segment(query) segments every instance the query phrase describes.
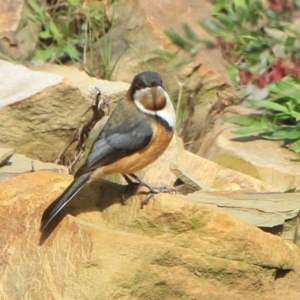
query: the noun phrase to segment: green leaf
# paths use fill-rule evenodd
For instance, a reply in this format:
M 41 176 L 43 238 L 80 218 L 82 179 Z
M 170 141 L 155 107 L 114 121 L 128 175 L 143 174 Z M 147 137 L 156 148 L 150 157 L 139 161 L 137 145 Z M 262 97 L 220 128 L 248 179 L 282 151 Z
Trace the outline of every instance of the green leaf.
M 242 126 L 247 126 L 255 124 L 259 124 L 261 123 L 259 119 L 257 118 L 252 117 L 248 116 L 236 115 L 237 116 L 226 117 L 223 119 L 227 122 L 228 122 Z
M 238 71 L 239 71 L 234 65 L 230 64 L 228 66 L 227 72 L 228 70 L 228 74 L 232 83 L 236 86 L 238 85 Z
M 300 137 L 300 131 L 294 130 L 293 131 L 287 132 L 285 135 L 285 139 L 292 140 L 299 139 Z
M 177 57 L 177 54 L 169 51 L 163 50 L 157 49 L 159 50 L 154 50 L 153 53 L 158 55 L 159 56 L 160 56 L 167 59 L 173 59 Z
M 232 0 L 235 5 L 238 6 L 242 7 L 246 7 L 246 0 Z
M 39 37 L 42 39 L 47 39 L 52 38 L 52 36 L 50 32 L 48 31 L 42 31 L 39 33 Z
M 277 83 L 279 82 L 274 81 L 268 85 L 268 89 L 270 92 L 271 93 L 278 94 L 279 92 L 279 88 L 278 90 Z
M 60 25 L 60 27 L 59 25 L 60 31 L 63 37 L 67 38 L 70 37 L 70 36 L 72 33 L 70 29 L 70 25 L 68 20 L 63 20 Z
M 275 93 L 278 93 L 280 97 L 285 96 L 296 99 L 298 100 L 300 92 L 299 81 L 294 79 L 290 77 L 287 77 L 282 80 L 277 82 L 276 83 L 275 81 L 273 85 L 270 85 L 270 90 Z
M 290 114 L 290 113 L 286 106 L 281 105 L 275 102 L 270 101 L 266 100 L 259 101 L 253 100 L 247 100 L 251 105 L 256 106 L 263 108 L 265 108 L 271 110 L 282 112 L 287 113 L 285 114 Z
M 58 28 L 55 23 L 51 20 L 50 19 L 49 26 L 49 31 L 50 31 L 52 35 L 54 40 L 59 41 L 61 38 L 61 34 Z
M 218 14 L 214 14 L 213 17 L 215 18 L 228 29 L 233 29 L 236 25 L 236 21 L 231 18 L 225 14 L 223 13 L 216 13 Z
M 240 128 L 231 132 L 235 133 L 233 134 L 241 135 L 245 135 L 261 131 L 264 129 L 261 125 L 262 124 L 256 124 L 258 125 L 251 126 Z
M 186 58 L 179 61 L 179 62 L 174 65 L 174 69 L 176 69 L 180 68 L 185 65 L 191 62 L 191 59 L 190 58 Z
M 274 140 L 292 140 L 299 139 L 300 137 L 300 130 L 299 130 L 294 126 L 280 126 L 282 127 L 278 127 L 278 129 L 272 131 L 260 133 L 262 137 Z
M 48 61 L 53 55 L 53 49 L 49 48 L 45 49 L 39 49 L 35 50 L 34 54 L 33 55 L 33 60 L 36 61 Z
M 295 141 L 293 141 L 293 142 L 289 144 L 289 148 L 293 151 L 297 153 L 300 153 L 300 139 L 299 139 Z
M 246 52 L 250 52 L 250 53 L 255 51 L 256 52 L 261 52 L 265 49 L 265 45 L 261 43 L 261 42 L 256 39 L 254 39 L 249 42 L 247 41 L 241 41 L 245 46 L 244 51 Z
M 221 38 L 224 34 L 225 38 L 227 34 L 225 33 L 226 31 L 222 25 L 221 27 L 221 24 L 216 22 L 215 20 L 210 20 L 209 19 L 205 20 L 203 21 L 205 22 L 199 21 L 199 23 L 205 30 L 209 31 L 215 35 L 216 36 L 220 36 Z
M 54 48 L 54 52 L 53 54 L 56 59 L 60 59 L 58 58 L 65 54 L 65 47 L 61 46 Z
M 79 6 L 79 1 L 77 0 L 67 0 L 67 2 L 70 6 L 77 7 Z
M 241 38 L 248 40 L 253 40 L 257 41 L 258 39 L 258 38 L 253 36 L 247 35 L 242 35 L 238 37 Z
M 300 131 L 295 130 L 291 131 L 290 128 L 285 128 L 287 129 L 279 129 L 274 131 L 264 132 L 260 134 L 260 136 L 266 139 L 279 140 L 292 140 L 299 139 L 300 137 Z
M 38 17 L 39 19 L 46 28 L 47 20 L 46 16 L 41 6 L 34 0 L 27 0 L 27 4 L 28 3 L 30 7 Z
M 64 53 L 65 53 L 72 59 L 76 59 L 80 58 L 80 52 L 73 46 L 69 45 L 63 48 Z
M 40 5 L 34 0 L 27 0 L 27 2 L 34 12 L 38 14 L 43 14 L 43 11 Z
M 172 42 L 186 50 L 189 51 L 193 48 L 193 45 L 180 36 L 175 30 L 171 29 L 167 30 L 165 30 L 165 34 L 170 38 Z
M 228 0 L 218 0 L 213 6 L 211 10 L 211 14 L 214 14 L 224 9 L 227 10 L 228 6 Z
M 271 22 L 276 20 L 277 18 L 276 13 L 271 9 L 266 8 L 265 10 L 264 8 L 264 13 L 265 15 Z
M 191 40 L 194 42 L 199 43 L 201 42 L 201 40 L 193 30 L 192 32 L 192 30 L 187 23 L 183 23 L 183 25 L 182 25 L 186 36 Z
M 285 42 L 285 46 L 288 47 L 293 47 L 295 43 L 296 39 L 295 37 L 288 36 Z

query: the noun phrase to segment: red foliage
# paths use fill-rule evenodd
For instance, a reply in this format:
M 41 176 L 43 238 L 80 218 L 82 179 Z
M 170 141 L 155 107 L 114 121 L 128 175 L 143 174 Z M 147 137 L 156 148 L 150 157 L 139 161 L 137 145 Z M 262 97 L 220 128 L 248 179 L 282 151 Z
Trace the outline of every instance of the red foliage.
M 272 64 L 271 68 L 262 74 L 252 73 L 247 70 L 239 70 L 238 74 L 240 79 L 240 85 L 246 85 L 250 82 L 254 83 L 258 87 L 262 88 L 266 85 L 274 81 L 279 81 L 286 76 L 289 75 L 296 77 L 298 79 L 300 79 L 300 60 L 298 60 L 288 63 L 281 59 L 276 59 Z
M 250 71 L 244 70 L 239 70 L 239 74 L 240 82 L 241 85 L 246 85 L 251 81 L 252 77 L 252 73 Z
M 290 10 L 292 9 L 292 5 L 290 0 L 269 0 L 269 8 L 273 9 L 275 11 L 286 10 Z

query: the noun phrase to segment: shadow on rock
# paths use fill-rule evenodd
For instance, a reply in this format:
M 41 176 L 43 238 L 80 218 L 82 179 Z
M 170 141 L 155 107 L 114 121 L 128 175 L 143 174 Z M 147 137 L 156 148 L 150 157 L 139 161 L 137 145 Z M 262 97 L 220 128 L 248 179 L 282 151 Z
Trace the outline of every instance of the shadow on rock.
M 83 187 L 80 191 L 69 204 L 66 208 L 61 211 L 52 221 L 46 229 L 42 233 L 39 240 L 39 245 L 42 245 L 48 238 L 55 229 L 66 215 L 69 214 L 76 216 L 82 213 L 98 211 L 102 212 L 109 207 L 115 204 L 121 204 L 122 194 L 127 186 L 125 185 L 117 184 L 104 179 L 100 179 L 89 184 Z M 126 194 L 127 199 L 136 194 L 138 190 L 138 187 L 131 188 Z
M 250 136 L 245 136 L 232 138 L 229 140 L 236 142 L 250 142 L 262 139 L 261 137 L 252 135 Z

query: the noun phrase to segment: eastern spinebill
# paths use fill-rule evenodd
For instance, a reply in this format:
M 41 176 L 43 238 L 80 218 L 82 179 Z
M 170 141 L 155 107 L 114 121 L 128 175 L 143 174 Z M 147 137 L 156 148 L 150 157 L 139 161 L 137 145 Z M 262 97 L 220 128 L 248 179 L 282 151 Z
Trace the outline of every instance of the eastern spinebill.
M 104 127 L 100 132 L 93 144 L 85 162 L 74 175 L 74 180 L 58 198 L 52 203 L 48 207 L 44 212 L 42 217 L 40 230 L 44 231 L 54 218 L 73 198 L 82 187 L 86 183 L 110 174 L 117 173 L 124 175 L 125 179 L 130 182 L 128 175 L 136 179 L 138 179 L 133 173 L 142 169 L 157 159 L 166 149 L 172 138 L 176 121 L 175 111 L 170 98 L 164 88 L 161 77 L 158 73 L 150 71 L 145 71 L 135 76 L 126 95 L 118 104 L 113 111 Z M 152 192 L 161 192 L 157 189 Z M 150 185 L 144 184 L 147 186 L 151 189 Z

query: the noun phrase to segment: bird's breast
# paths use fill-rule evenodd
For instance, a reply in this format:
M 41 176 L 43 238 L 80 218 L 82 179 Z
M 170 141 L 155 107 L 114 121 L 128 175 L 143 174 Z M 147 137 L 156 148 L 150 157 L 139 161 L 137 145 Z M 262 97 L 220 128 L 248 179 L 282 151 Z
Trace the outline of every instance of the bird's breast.
M 117 161 L 109 165 L 103 166 L 100 169 L 93 177 L 100 177 L 111 174 L 115 173 L 128 174 L 136 172 L 144 168 L 153 162 L 165 151 L 169 144 L 173 136 L 174 131 L 167 130 L 162 126 L 156 123 L 153 127 L 153 137 L 150 143 L 145 148 L 140 150 Z

